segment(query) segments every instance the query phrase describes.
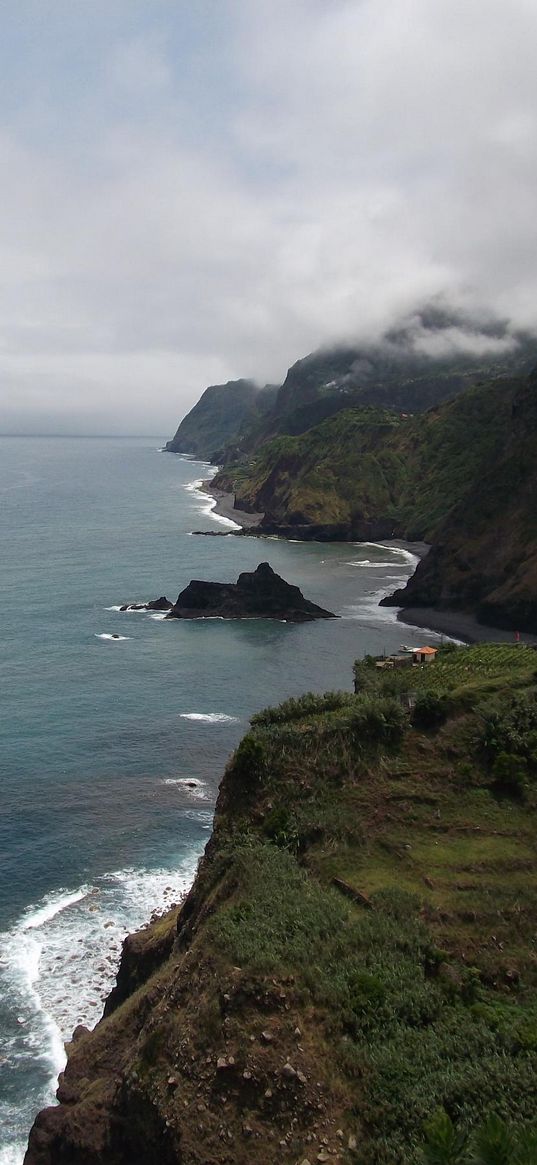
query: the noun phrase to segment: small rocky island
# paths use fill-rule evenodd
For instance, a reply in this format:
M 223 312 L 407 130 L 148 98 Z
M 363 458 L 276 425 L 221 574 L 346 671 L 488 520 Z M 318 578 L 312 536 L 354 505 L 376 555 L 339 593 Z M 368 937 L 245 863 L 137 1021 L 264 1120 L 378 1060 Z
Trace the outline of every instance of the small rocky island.
M 273 571 L 269 563 L 265 562 L 258 565 L 255 571 L 241 573 L 236 583 L 223 583 L 192 580 L 173 604 L 164 596 L 146 603 L 124 604 L 120 610 L 154 610 L 167 612 L 166 618 L 190 619 L 209 618 L 241 619 L 264 618 L 283 620 L 291 622 L 303 622 L 319 619 L 333 618 L 337 616 L 304 598 L 299 588 L 288 583 Z

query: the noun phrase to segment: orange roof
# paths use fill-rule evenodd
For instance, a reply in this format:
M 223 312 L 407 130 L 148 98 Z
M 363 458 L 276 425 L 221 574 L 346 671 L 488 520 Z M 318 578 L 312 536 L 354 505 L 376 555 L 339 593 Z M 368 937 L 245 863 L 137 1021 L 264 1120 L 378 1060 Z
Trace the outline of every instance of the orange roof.
M 413 649 L 414 653 L 433 655 L 437 653 L 438 649 L 429 646 L 426 646 Z

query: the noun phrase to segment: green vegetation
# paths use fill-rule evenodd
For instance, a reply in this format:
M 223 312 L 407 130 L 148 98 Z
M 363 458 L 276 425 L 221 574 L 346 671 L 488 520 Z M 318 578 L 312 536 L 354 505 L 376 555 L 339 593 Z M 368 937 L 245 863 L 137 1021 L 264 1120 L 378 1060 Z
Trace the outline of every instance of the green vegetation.
M 270 393 L 260 391 L 252 380 L 238 380 L 207 388 L 195 406 L 181 422 L 173 438 L 166 445 L 167 451 L 193 454 L 197 456 L 210 459 L 228 444 L 237 440 L 242 427 L 246 423 L 253 424 L 263 409 L 265 401 L 271 399 Z
M 223 956 L 252 975 L 292 983 L 300 1007 L 319 1030 L 319 1048 L 328 1046 L 345 1102 L 362 1134 L 361 1165 L 416 1165 L 420 1162 L 523 1161 L 534 1115 L 533 1081 L 537 1063 L 537 979 L 531 934 L 536 921 L 535 788 L 526 789 L 524 803 L 516 795 L 498 796 L 498 760 L 506 746 L 532 758 L 536 709 L 535 652 L 525 647 L 483 645 L 441 651 L 435 664 L 386 672 L 367 659 L 355 665 L 361 693 L 310 694 L 254 716 L 250 736 L 264 749 L 265 767 L 254 814 L 220 820 L 217 830 L 231 895 L 210 922 L 211 941 Z M 499 1128 L 506 1130 L 510 1156 L 486 1156 Z M 226 778 L 231 787 L 244 779 L 233 762 Z M 404 691 L 418 694 L 411 714 L 404 712 Z
M 344 692 L 329 692 L 322 695 L 311 692 L 305 694 L 297 698 L 292 697 L 275 708 L 267 708 L 255 714 L 251 719 L 251 724 L 255 726 L 266 727 L 273 724 L 281 724 L 296 720 L 303 720 L 310 716 L 317 716 L 325 712 L 331 712 L 354 705 L 353 700 L 349 693 Z
M 537 512 L 533 503 L 537 490 L 537 378 L 497 381 L 476 386 L 435 408 L 411 416 L 369 406 L 347 407 L 295 435 L 269 436 L 237 464 L 229 464 L 214 483 L 235 490 L 240 504 L 265 512 L 272 529 L 314 525 L 333 527 L 337 537 L 401 537 L 432 542 L 434 547 L 402 594 L 403 605 L 451 606 L 474 611 L 485 620 L 516 629 L 537 630 Z
M 537 785 L 535 767 L 536 652 L 526 646 L 481 646 L 442 650 L 434 664 L 378 669 L 373 658 L 356 664 L 359 693 L 310 694 L 257 714 L 229 764 L 221 786 L 213 834 L 193 888 L 179 915 L 173 948 L 147 928 L 139 962 L 132 940 L 125 955 L 123 1003 L 73 1044 L 62 1089 L 66 1098 L 51 1118 L 54 1153 L 81 1165 L 128 1133 L 130 1159 L 267 1165 L 336 1160 L 346 1165 L 536 1165 L 535 1084 L 537 1065 Z
M 463 1133 L 457 1131 L 445 1110 L 439 1110 L 426 1124 L 426 1141 L 423 1158 L 425 1165 L 533 1165 L 537 1160 L 537 1131 L 531 1129 L 525 1130 L 513 1136 L 505 1122 L 493 1115 L 469 1138 Z

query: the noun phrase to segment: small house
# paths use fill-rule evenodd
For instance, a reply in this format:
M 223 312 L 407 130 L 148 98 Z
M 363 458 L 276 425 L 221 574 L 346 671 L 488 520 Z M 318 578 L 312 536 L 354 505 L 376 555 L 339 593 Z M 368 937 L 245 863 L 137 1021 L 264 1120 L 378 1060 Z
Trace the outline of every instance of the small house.
M 415 663 L 420 664 L 429 663 L 433 662 L 439 649 L 428 646 L 424 646 L 413 649 L 412 656 Z

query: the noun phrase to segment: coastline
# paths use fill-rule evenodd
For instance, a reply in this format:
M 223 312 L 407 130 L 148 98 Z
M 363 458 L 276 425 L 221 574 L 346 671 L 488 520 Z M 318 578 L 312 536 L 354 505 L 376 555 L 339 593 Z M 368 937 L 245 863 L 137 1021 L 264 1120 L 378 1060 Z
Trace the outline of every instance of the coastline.
M 215 505 L 212 512 L 227 519 L 235 522 L 244 529 L 250 529 L 258 527 L 264 516 L 263 512 L 249 512 L 234 508 L 234 497 L 233 493 L 215 489 L 212 485 L 211 478 L 202 482 L 199 488 L 202 492 L 215 499 Z M 426 556 L 430 549 L 430 545 L 422 541 L 408 541 L 397 538 L 387 538 L 373 544 L 378 545 L 385 545 L 391 548 L 399 548 L 408 552 L 420 559 Z
M 234 494 L 219 490 L 211 487 L 211 479 L 202 482 L 199 487 L 200 491 L 215 499 L 215 505 L 212 509 L 212 512 L 233 522 L 244 529 L 251 528 L 258 526 L 264 516 L 263 513 L 250 513 L 234 508 Z
M 400 609 L 397 616 L 398 621 L 407 625 L 444 634 L 467 643 L 513 643 L 515 639 L 513 631 L 494 627 L 480 623 L 471 614 L 448 610 L 437 610 L 433 608 L 409 607 Z M 520 632 L 520 642 L 537 646 L 537 636 L 529 633 Z
M 397 615 L 398 621 L 409 626 L 444 635 L 465 643 L 479 643 L 483 642 L 510 643 L 514 642 L 514 635 L 512 631 L 480 623 L 471 614 L 449 610 L 439 610 L 427 607 L 409 607 L 400 609 Z M 215 499 L 214 513 L 234 522 L 244 530 L 255 529 L 260 523 L 264 515 L 260 513 L 250 513 L 234 508 L 234 493 L 213 489 L 210 479 L 203 482 L 199 489 Z M 422 541 L 408 541 L 397 538 L 386 538 L 374 544 L 405 550 L 420 559 L 424 558 L 430 550 L 430 545 Z M 519 642 L 537 646 L 537 635 L 521 632 Z

